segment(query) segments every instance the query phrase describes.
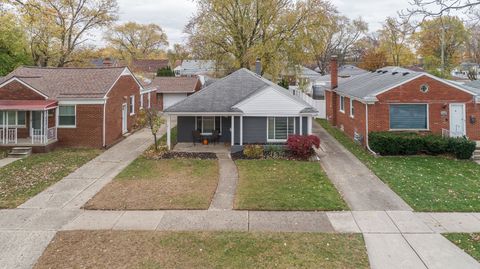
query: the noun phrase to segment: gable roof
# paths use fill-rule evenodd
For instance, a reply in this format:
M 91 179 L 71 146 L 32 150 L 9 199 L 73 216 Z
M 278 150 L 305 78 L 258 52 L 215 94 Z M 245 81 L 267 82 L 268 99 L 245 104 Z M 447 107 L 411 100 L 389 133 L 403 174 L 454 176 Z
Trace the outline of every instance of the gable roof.
M 190 96 L 176 104 L 164 110 L 164 112 L 203 112 L 207 113 L 224 112 L 224 113 L 241 112 L 237 109 L 234 106 L 258 92 L 268 87 L 274 88 L 287 95 L 295 101 L 300 102 L 307 108 L 314 109 L 304 101 L 292 95 L 286 90 L 272 82 L 244 68 L 243 68 L 217 81 L 200 91 Z
M 197 77 L 156 77 L 148 86 L 149 89 L 153 89 L 155 88 L 157 92 L 162 93 L 192 93 L 196 91 L 199 80 Z
M 415 72 L 409 69 L 398 67 L 384 67 L 376 71 L 353 77 L 342 81 L 335 90 L 337 93 L 368 101 L 376 101 L 376 95 L 397 87 L 422 76 L 426 76 L 456 88 L 467 92 L 477 96 L 477 92 L 468 87 L 465 87 L 459 84 L 453 83 L 426 73 L 420 72 Z
M 136 59 L 138 60 L 133 60 L 130 65 L 129 65 L 134 72 L 157 73 L 158 69 L 166 68 L 169 67 L 169 60 L 167 59 Z
M 125 67 L 95 68 L 51 68 L 29 67 L 19 67 L 0 81 L 0 85 L 15 79 L 38 91 L 50 99 L 65 98 L 103 98 L 113 86 L 119 77 L 123 74 L 126 69 Z

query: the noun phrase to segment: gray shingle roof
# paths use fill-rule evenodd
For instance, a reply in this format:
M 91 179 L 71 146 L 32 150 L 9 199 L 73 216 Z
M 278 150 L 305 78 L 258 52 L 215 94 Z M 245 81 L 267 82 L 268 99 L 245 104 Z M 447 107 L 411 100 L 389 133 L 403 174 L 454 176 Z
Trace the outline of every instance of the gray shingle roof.
M 273 87 L 280 90 L 286 94 L 290 94 L 287 91 L 274 83 L 248 70 L 243 68 L 217 81 L 200 91 L 190 96 L 176 104 L 164 110 L 164 112 L 229 112 L 242 112 L 232 107 L 257 92 L 268 87 Z M 303 103 L 314 111 L 316 110 L 303 101 L 292 95 L 290 96 Z
M 19 67 L 4 78 L 0 83 L 2 83 L 14 77 L 22 81 L 52 99 L 63 98 L 103 98 L 105 95 L 125 69 L 125 67 L 95 68 L 50 68 L 28 67 Z

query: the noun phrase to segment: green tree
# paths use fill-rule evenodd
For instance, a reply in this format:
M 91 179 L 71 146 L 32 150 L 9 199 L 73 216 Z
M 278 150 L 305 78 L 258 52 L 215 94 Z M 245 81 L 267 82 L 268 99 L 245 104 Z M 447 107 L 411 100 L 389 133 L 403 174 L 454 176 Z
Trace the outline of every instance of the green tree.
M 394 18 L 388 17 L 384 23 L 381 30 L 379 30 L 379 35 L 380 49 L 383 50 L 388 57 L 388 60 L 391 65 L 398 66 L 405 66 L 413 64 L 415 57 L 413 52 L 409 47 L 409 43 L 411 35 L 413 32 L 413 27 L 406 21 L 398 21 Z
M 149 128 L 152 134 L 154 140 L 155 150 L 158 151 L 158 143 L 157 134 L 162 124 L 164 124 L 164 119 L 160 116 L 158 111 L 154 108 L 149 108 L 151 109 L 141 109 L 137 118 L 137 122 L 139 126 Z
M 157 72 L 157 77 L 171 77 L 175 76 L 175 74 L 170 67 L 163 67 L 165 68 L 158 69 Z
M 26 37 L 25 30 L 21 23 L 15 15 L 6 11 L 0 10 L 0 76 L 6 75 L 20 65 L 26 65 L 31 64 L 30 56 L 28 52 L 28 42 Z

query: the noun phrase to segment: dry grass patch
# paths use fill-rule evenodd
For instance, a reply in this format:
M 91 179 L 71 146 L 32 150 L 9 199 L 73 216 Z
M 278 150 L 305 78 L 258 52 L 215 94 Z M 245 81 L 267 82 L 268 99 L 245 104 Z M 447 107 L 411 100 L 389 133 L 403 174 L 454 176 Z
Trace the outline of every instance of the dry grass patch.
M 110 210 L 150 210 L 173 209 L 207 209 L 212 199 L 218 183 L 218 165 L 217 160 L 205 160 L 189 159 L 151 160 L 143 157 L 139 157 L 93 198 L 83 207 L 87 209 Z
M 356 268 L 369 268 L 368 259 L 363 239 L 360 234 L 285 233 L 253 233 L 231 232 L 154 232 L 124 231 L 72 231 L 58 233 L 36 265 L 36 269 L 47 268 Z

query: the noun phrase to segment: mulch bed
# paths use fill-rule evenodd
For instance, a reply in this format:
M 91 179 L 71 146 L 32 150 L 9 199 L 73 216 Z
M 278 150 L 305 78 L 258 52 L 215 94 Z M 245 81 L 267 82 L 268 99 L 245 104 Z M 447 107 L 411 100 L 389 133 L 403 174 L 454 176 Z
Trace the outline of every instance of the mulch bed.
M 157 152 L 153 151 L 147 151 L 144 155 L 146 158 L 151 159 L 157 160 L 164 159 L 189 159 L 210 160 L 214 160 L 218 159 L 216 154 L 215 153 L 203 152 L 185 152 L 163 151 Z
M 287 151 L 286 151 L 282 154 L 277 154 L 273 155 L 268 152 L 264 152 L 263 157 L 259 159 L 283 160 L 304 161 L 317 161 L 313 159 L 307 159 L 307 160 L 299 158 Z M 241 152 L 231 153 L 232 160 L 258 160 L 255 158 L 250 158 L 244 155 L 243 151 L 239 151 Z

